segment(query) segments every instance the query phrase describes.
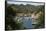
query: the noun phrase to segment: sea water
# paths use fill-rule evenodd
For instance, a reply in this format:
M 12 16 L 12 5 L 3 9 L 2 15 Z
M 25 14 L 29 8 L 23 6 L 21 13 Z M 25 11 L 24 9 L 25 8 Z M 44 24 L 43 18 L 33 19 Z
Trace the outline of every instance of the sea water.
M 31 17 L 24 17 L 22 18 L 23 24 L 23 26 L 26 28 L 32 28 L 32 21 Z

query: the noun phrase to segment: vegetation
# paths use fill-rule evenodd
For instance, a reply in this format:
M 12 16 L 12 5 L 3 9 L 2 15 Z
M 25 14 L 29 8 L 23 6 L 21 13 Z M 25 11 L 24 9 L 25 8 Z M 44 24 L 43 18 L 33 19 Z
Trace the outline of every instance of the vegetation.
M 40 11 L 42 12 L 39 17 L 38 20 L 39 21 L 35 28 L 44 28 L 45 26 L 45 16 L 44 11 L 44 7 L 45 6 L 41 7 Z

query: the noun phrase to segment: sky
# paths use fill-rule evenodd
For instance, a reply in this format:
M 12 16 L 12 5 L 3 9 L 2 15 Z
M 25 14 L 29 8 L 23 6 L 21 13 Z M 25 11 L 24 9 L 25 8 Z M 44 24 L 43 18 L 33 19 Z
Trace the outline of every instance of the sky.
M 44 0 L 7 0 L 10 1 L 40 1 L 40 2 Z
M 29 4 L 37 6 L 40 5 L 44 5 L 44 3 L 33 3 L 21 2 L 14 2 L 17 1 L 23 1 L 21 0 L 7 0 L 7 3 L 10 4 L 25 4 L 23 5 Z M 31 1 L 29 0 L 22 0 L 25 1 Z

